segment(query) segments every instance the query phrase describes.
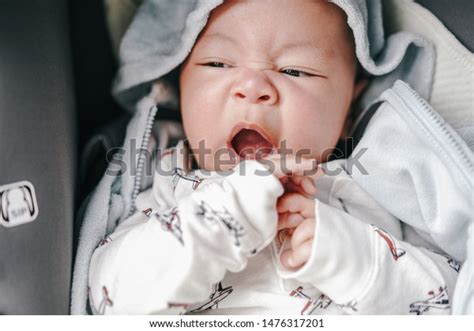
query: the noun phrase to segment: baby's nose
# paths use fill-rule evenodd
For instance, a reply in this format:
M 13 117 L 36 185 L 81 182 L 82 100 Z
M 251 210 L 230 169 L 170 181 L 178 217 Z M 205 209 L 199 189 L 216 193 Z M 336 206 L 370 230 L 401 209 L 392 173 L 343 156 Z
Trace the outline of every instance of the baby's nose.
M 271 105 L 277 102 L 278 96 L 277 90 L 263 71 L 258 69 L 242 68 L 241 74 L 235 83 L 231 91 L 232 98 L 238 102 L 245 101 L 249 103 Z

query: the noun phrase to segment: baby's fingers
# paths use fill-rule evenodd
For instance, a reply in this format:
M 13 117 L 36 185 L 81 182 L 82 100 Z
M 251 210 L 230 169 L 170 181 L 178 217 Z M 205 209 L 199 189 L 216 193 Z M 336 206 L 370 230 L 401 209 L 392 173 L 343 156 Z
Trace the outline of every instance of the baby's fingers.
M 288 182 L 285 186 L 289 188 L 289 192 L 298 192 L 305 195 L 310 196 L 312 196 L 316 194 L 317 190 L 316 186 L 312 178 L 308 177 L 294 176 L 290 176 L 292 177 L 287 177 L 285 178 L 289 178 Z
M 284 157 L 278 154 L 269 155 L 259 160 L 260 162 L 268 167 L 269 171 L 279 178 L 287 176 L 312 176 L 317 175 L 321 168 L 318 165 L 317 160 L 313 159 L 303 158 L 296 158 L 292 156 Z
M 293 249 L 297 248 L 303 244 L 305 242 L 313 238 L 314 236 L 315 229 L 316 223 L 314 219 L 312 218 L 311 218 L 303 220 L 300 225 L 297 226 L 293 233 L 291 237 L 291 246 Z
M 287 212 L 294 213 L 299 213 L 305 218 L 310 218 L 314 217 L 315 213 L 314 208 L 315 210 L 315 203 L 313 199 L 309 199 L 298 193 L 287 193 L 278 199 L 277 205 L 277 209 L 278 213 L 283 213 Z
M 316 193 L 317 192 L 317 188 L 312 178 L 307 177 L 303 177 L 302 176 L 300 185 L 308 195 L 312 195 Z
M 294 228 L 298 226 L 304 219 L 299 213 L 287 213 L 280 214 L 277 230 L 288 228 Z
M 297 268 L 301 266 L 306 263 L 310 259 L 311 251 L 313 240 L 308 240 L 301 245 L 295 249 L 289 249 L 285 251 L 281 254 L 280 260 L 283 265 L 288 268 Z

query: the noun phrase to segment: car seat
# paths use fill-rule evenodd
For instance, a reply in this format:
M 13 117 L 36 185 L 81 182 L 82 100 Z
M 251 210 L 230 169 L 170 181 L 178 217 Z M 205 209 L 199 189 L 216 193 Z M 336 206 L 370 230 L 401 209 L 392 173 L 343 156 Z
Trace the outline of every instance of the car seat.
M 72 264 L 82 217 L 79 208 L 105 171 L 107 151 L 121 144 L 129 115 L 116 104 L 110 95 L 110 85 L 116 65 L 106 28 L 104 7 L 102 1 L 92 0 L 49 1 L 29 0 L 2 0 L 0 4 L 0 109 L 0 208 L 6 217 L 0 215 L 0 314 L 69 314 L 69 306 Z M 418 0 L 420 4 L 432 11 L 472 53 L 474 42 L 471 25 L 474 2 L 467 0 L 448 2 L 440 0 Z M 163 112 L 164 118 L 180 121 L 174 115 Z M 18 217 L 20 210 L 26 217 Z
M 96 129 L 112 118 L 117 118 L 121 111 L 113 102 L 109 92 L 110 83 L 114 70 L 114 62 L 105 25 L 103 6 L 99 0 L 53 0 L 49 1 L 27 0 L 5 0 L 0 2 L 0 196 L 0 214 L 10 215 L 8 224 L 2 216 L 0 228 L 0 314 L 69 314 L 71 275 L 73 259 L 74 217 L 81 193 L 87 186 L 78 184 L 78 152 Z M 23 210 L 27 210 L 26 217 L 13 217 Z
M 67 3 L 59 0 L 45 1 L 14 0 L 0 2 L 0 186 L 2 223 L 0 227 L 0 314 L 67 314 L 72 263 L 72 234 L 74 209 L 76 156 L 77 151 L 73 69 Z

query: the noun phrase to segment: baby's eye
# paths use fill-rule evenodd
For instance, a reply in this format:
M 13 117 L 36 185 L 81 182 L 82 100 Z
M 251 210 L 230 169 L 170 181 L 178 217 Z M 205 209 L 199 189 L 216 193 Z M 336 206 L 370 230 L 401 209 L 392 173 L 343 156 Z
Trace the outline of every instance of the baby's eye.
M 307 76 L 309 77 L 314 75 L 298 70 L 294 69 L 287 69 L 280 71 L 285 74 L 297 77 Z
M 204 64 L 207 66 L 219 68 L 229 67 L 229 66 L 221 62 L 211 62 Z

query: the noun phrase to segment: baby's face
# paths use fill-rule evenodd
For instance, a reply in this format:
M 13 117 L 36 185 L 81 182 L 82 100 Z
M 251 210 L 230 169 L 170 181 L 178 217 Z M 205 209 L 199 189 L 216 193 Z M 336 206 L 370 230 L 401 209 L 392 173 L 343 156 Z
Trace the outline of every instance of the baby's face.
M 182 68 L 180 77 L 181 109 L 185 132 L 191 147 L 196 151 L 195 156 L 200 168 L 210 170 L 230 170 L 229 152 L 246 156 L 244 150 L 260 147 L 264 155 L 272 148 L 285 148 L 306 157 L 314 158 L 320 162 L 325 162 L 343 133 L 347 115 L 355 95 L 355 81 L 356 63 L 353 38 L 346 22 L 345 14 L 338 7 L 323 0 L 230 0 L 213 11 L 206 27 L 202 32 Z M 250 152 L 246 157 L 251 158 L 259 157 Z M 218 163 L 219 159 L 225 163 Z

